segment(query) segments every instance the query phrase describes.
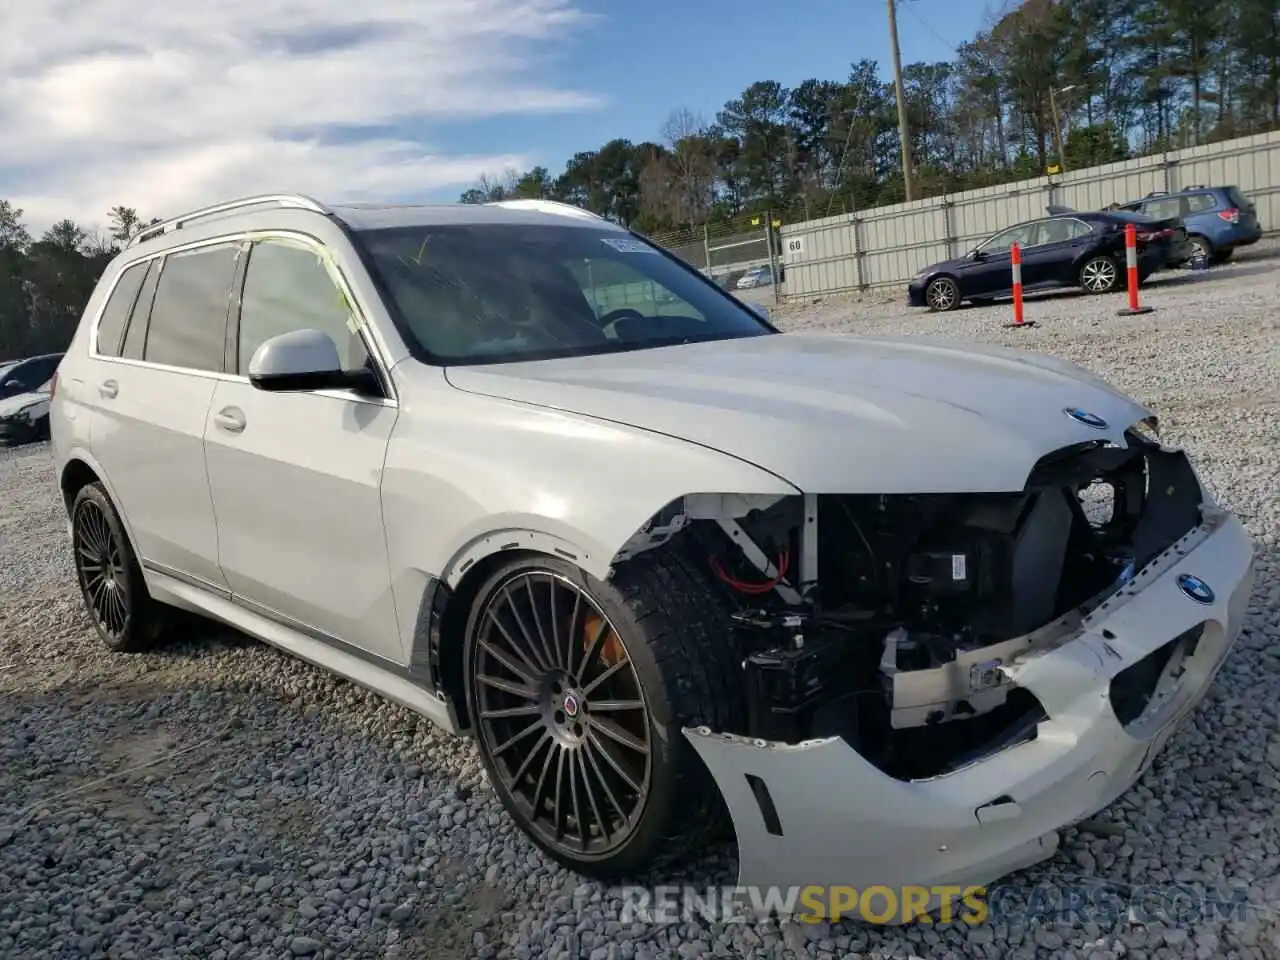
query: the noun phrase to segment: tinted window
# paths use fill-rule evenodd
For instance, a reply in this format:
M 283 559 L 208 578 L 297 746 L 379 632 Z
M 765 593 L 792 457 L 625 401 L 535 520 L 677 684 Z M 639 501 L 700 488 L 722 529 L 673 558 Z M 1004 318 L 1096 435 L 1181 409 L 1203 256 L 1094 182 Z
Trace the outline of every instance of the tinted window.
M 1067 219 L 1054 219 L 1044 221 L 1040 224 L 1035 239 L 1036 244 L 1048 244 L 1069 241 L 1073 235 L 1073 225 L 1080 222 Z
M 1252 204 L 1249 200 L 1236 186 L 1228 187 L 1226 193 L 1228 199 L 1235 207 L 1248 209 Z
M 1213 209 L 1216 205 L 1215 198 L 1210 194 L 1196 194 L 1187 197 L 1187 213 L 1194 213 Z
M 1037 230 L 1038 223 L 1034 222 L 1014 227 L 997 234 L 979 248 L 985 253 L 992 254 L 1003 252 L 1008 252 L 1015 241 L 1024 247 L 1031 244 Z
M 26 380 L 29 386 L 34 389 L 43 385 L 49 381 L 55 373 L 62 358 L 60 354 L 49 357 L 38 359 L 31 364 Z
M 311 248 L 290 241 L 272 240 L 254 244 L 249 258 L 241 302 L 238 353 L 239 372 L 246 374 L 253 354 L 263 342 L 278 335 L 300 329 L 316 329 L 334 340 L 345 369 L 357 369 L 366 363 L 368 355 L 355 328 L 354 317 L 341 290 L 333 281 L 319 255 Z
M 1147 202 L 1143 207 L 1142 211 L 1144 215 L 1154 219 L 1164 219 L 1181 215 L 1181 200 L 1175 196 Z
M 153 259 L 148 265 L 146 276 L 128 323 L 121 353 L 122 357 L 141 360 L 143 356 L 149 314 L 162 264 L 161 259 Z
M 551 224 L 506 224 L 427 226 L 373 230 L 361 233 L 374 272 L 379 276 L 403 322 L 406 335 L 439 360 L 454 363 L 481 363 L 591 354 L 654 347 L 697 340 L 717 340 L 772 333 L 750 310 L 695 272 L 631 235 L 589 226 Z
M 118 356 L 123 333 L 138 293 L 146 274 L 148 264 L 135 264 L 124 270 L 111 293 L 100 317 L 96 346 L 99 353 L 106 356 Z
M 223 362 L 227 306 L 239 248 L 233 244 L 174 253 L 165 257 L 152 306 L 143 359 L 151 362 L 181 367 L 212 371 L 222 370 Z

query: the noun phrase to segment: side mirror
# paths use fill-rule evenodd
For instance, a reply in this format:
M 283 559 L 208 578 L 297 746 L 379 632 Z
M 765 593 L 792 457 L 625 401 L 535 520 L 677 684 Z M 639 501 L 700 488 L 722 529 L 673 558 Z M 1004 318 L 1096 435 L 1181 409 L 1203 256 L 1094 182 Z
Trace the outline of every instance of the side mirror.
M 328 335 L 313 329 L 302 329 L 279 335 L 268 340 L 258 347 L 250 361 L 248 375 L 252 386 L 267 391 L 301 391 L 323 389 L 353 388 L 362 389 L 377 388 L 376 378 L 370 370 L 347 371 L 343 369 L 336 345 Z
M 969 259 L 975 261 L 980 261 L 985 259 L 986 254 L 980 249 L 975 249 L 969 253 Z

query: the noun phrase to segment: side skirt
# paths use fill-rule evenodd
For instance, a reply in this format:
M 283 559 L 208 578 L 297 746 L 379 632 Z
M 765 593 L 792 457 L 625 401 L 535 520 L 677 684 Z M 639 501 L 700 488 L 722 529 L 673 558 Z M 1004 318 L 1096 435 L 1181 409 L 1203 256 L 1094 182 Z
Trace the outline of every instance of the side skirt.
M 448 702 L 437 697 L 427 677 L 418 677 L 413 670 L 386 661 L 332 638 L 318 634 L 277 615 L 268 616 L 262 608 L 232 596 L 228 591 L 144 562 L 144 576 L 151 595 L 158 601 L 209 617 L 320 668 L 361 686 L 426 718 L 449 733 L 459 733 L 459 727 Z

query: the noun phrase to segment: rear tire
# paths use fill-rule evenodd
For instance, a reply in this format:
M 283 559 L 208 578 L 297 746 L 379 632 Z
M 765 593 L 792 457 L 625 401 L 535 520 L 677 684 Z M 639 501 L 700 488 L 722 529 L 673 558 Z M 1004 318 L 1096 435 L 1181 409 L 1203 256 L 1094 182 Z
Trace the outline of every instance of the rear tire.
M 1188 239 L 1192 247 L 1191 259 L 1194 260 L 1197 256 L 1202 256 L 1207 260 L 1212 261 L 1215 256 L 1213 246 L 1207 238 L 1201 235 L 1195 234 L 1190 234 Z
M 164 608 L 150 596 L 139 565 L 114 505 L 100 483 L 89 483 L 78 492 L 70 510 L 75 568 L 87 611 L 99 636 L 108 648 L 117 652 L 137 652 L 153 647 L 170 622 Z
M 619 878 L 689 857 L 723 832 L 728 820 L 720 792 L 682 729 L 705 724 L 719 730 L 739 730 L 745 718 L 745 701 L 727 613 L 704 575 L 673 550 L 665 548 L 629 561 L 610 582 L 601 582 L 557 557 L 526 555 L 503 563 L 481 587 L 469 617 L 465 652 L 467 703 L 486 772 L 508 814 L 541 850 L 562 866 L 596 878 Z
M 961 298 L 959 287 L 955 280 L 948 277 L 940 277 L 930 282 L 925 290 L 925 300 L 930 309 L 937 312 L 947 312 L 955 309 L 959 306 Z
M 1079 286 L 1090 294 L 1106 294 L 1115 290 L 1119 282 L 1120 270 L 1115 260 L 1108 256 L 1100 255 L 1089 258 L 1081 267 L 1079 278 Z
M 1235 252 L 1234 248 L 1226 248 L 1215 253 L 1211 258 L 1212 263 L 1220 265 L 1229 262 L 1232 258 Z

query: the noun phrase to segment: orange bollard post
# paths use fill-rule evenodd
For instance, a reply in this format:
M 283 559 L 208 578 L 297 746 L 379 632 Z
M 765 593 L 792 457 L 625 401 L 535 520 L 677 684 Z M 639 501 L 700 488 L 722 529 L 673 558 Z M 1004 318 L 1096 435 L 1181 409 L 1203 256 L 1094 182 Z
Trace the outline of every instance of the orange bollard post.
M 1014 310 L 1014 318 L 1013 322 L 1004 326 L 1021 329 L 1027 327 L 1035 326 L 1035 321 L 1026 321 L 1024 317 L 1024 311 L 1021 266 L 1021 247 L 1015 240 L 1010 247 L 1012 278 L 1012 286 Z
M 1122 316 L 1142 315 L 1153 312 L 1153 308 L 1141 305 L 1139 296 L 1138 261 L 1136 227 L 1131 223 L 1126 225 L 1125 232 L 1127 286 L 1128 296 L 1128 307 L 1117 311 L 1117 315 Z

